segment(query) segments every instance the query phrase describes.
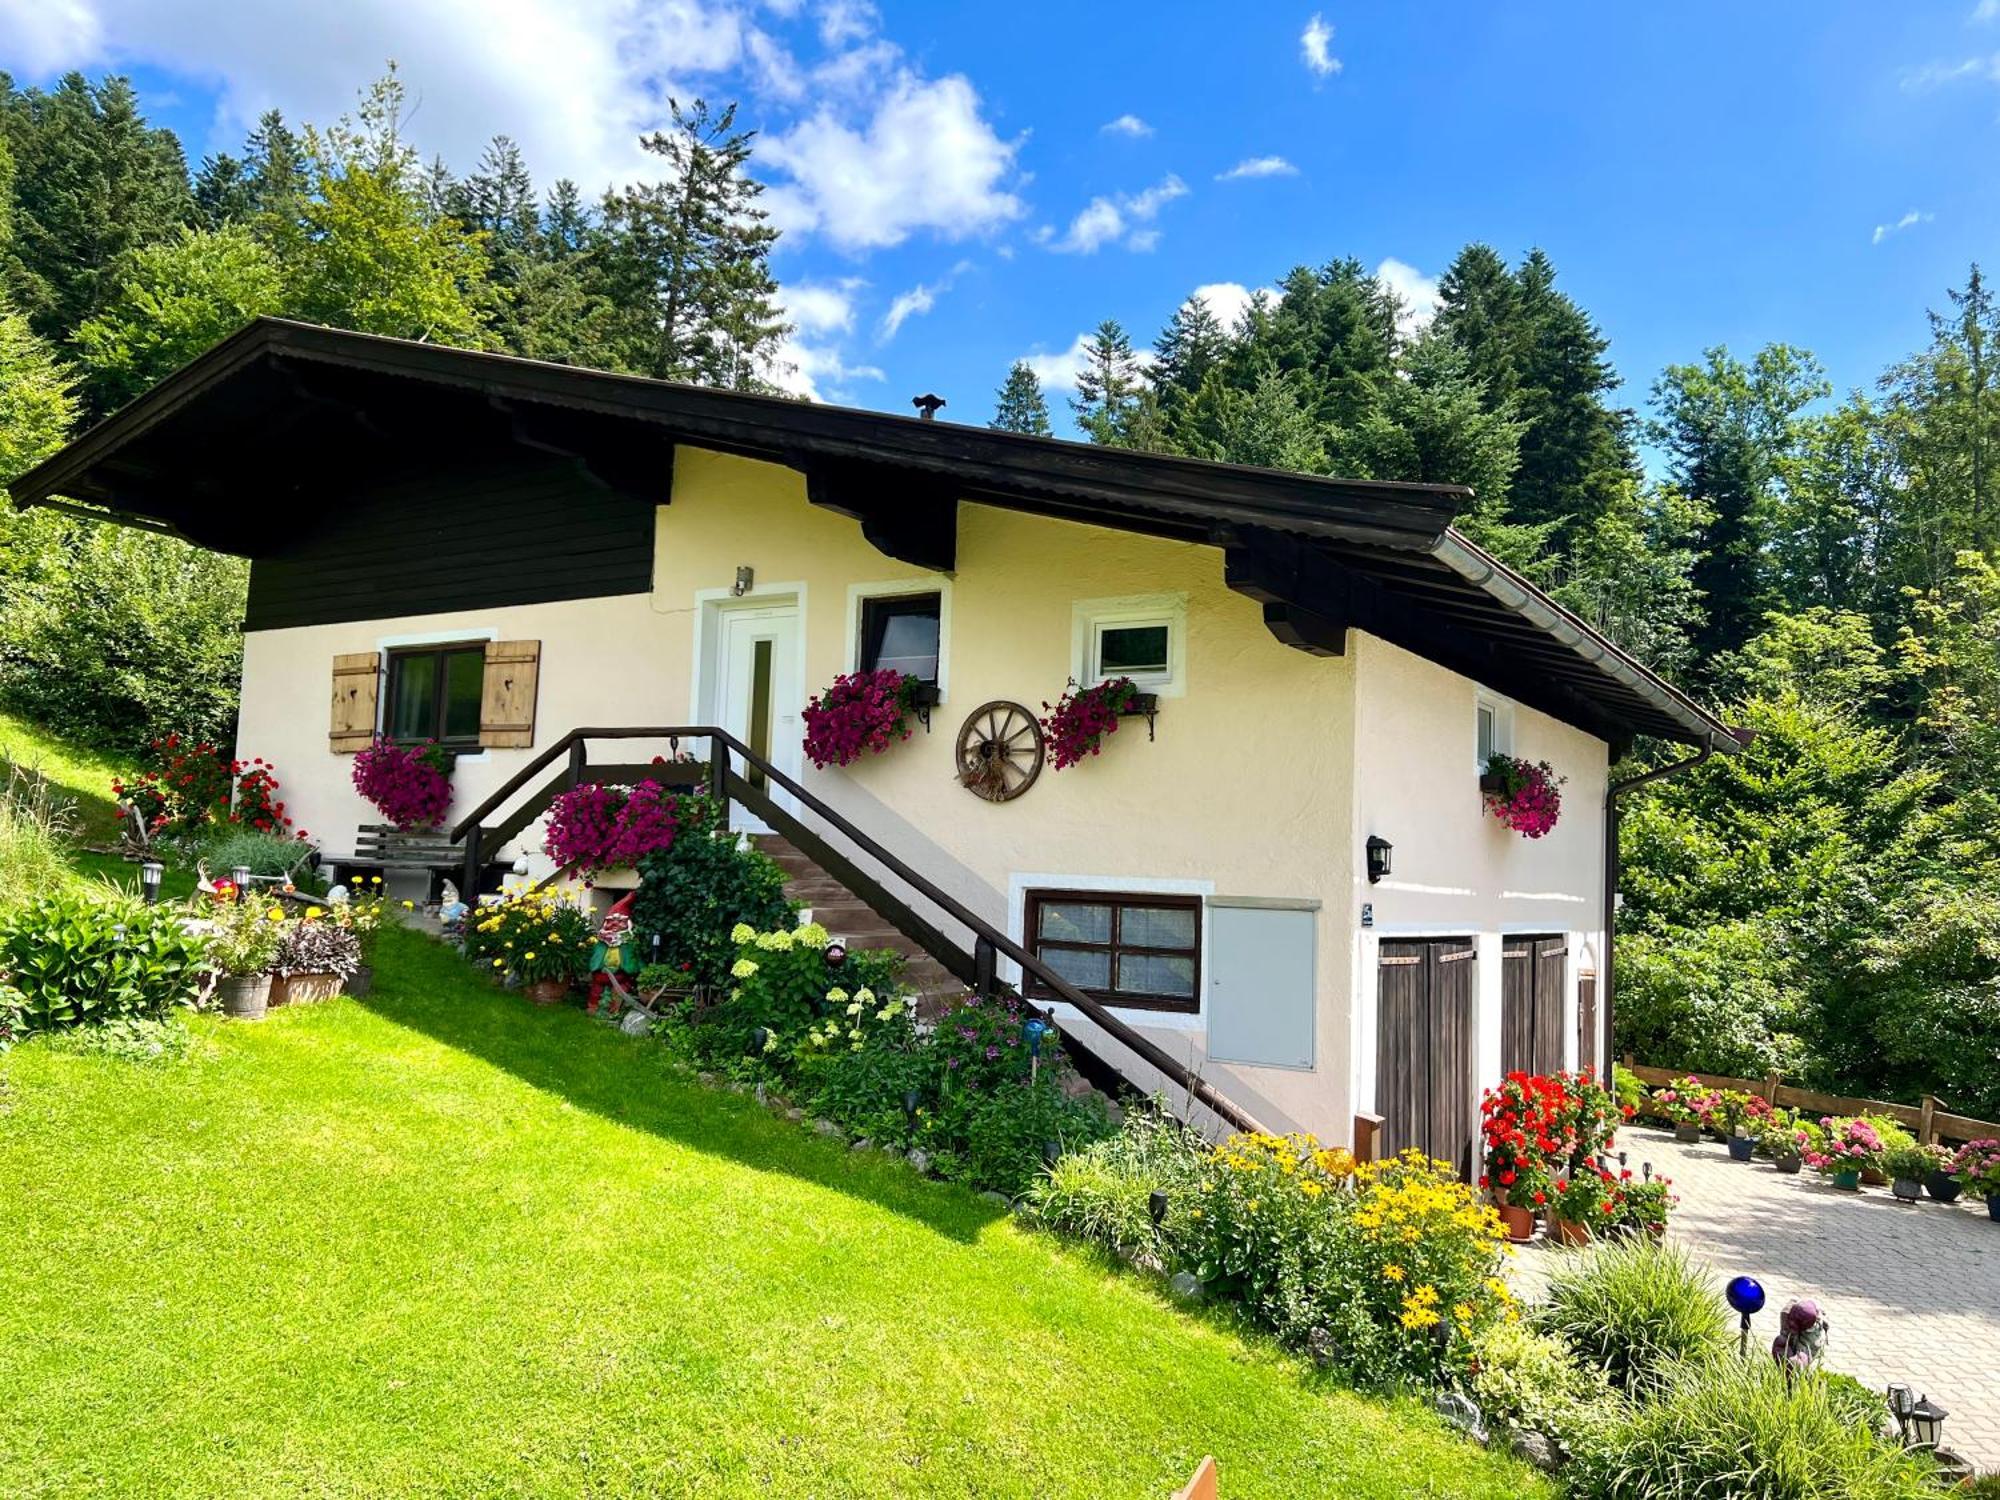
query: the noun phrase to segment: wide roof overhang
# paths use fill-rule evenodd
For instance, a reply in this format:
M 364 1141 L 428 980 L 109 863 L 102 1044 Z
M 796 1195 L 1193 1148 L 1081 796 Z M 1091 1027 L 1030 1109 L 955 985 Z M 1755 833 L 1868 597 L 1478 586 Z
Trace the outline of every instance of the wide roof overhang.
M 640 499 L 670 503 L 673 448 L 683 444 L 782 464 L 803 472 L 811 501 L 856 517 L 870 540 L 888 554 L 948 571 L 954 564 L 958 500 L 1222 547 L 1229 585 L 1261 602 L 1274 635 L 1302 649 L 1335 655 L 1347 626 L 1366 629 L 1617 743 L 1640 733 L 1728 750 L 1739 743 L 1731 729 L 1451 528 L 1471 492 L 1462 486 L 1342 480 L 1041 438 L 795 400 L 711 389 L 264 318 L 233 335 L 10 485 L 17 504 L 53 504 L 252 557 L 282 547 L 288 514 L 364 491 L 371 475 L 508 446 L 571 458 L 598 481 Z

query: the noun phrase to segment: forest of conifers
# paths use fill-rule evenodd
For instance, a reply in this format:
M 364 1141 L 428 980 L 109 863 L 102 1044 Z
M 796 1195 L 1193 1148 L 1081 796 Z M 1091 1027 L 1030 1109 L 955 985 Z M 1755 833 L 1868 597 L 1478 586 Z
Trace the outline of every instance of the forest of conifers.
M 1693 349 L 1635 393 L 1621 387 L 1605 337 L 1538 250 L 1511 261 L 1475 240 L 1442 277 L 1436 315 L 1422 324 L 1352 258 L 1293 268 L 1228 327 L 1199 300 L 1182 305 L 1146 350 L 1110 321 L 1091 340 L 1071 408 L 1087 440 L 1328 474 L 1470 483 L 1478 497 L 1460 525 L 1656 669 L 1756 734 L 1749 747 L 1636 796 L 1625 818 L 1617 1045 L 1654 1064 L 1756 1076 L 1775 1069 L 1807 1083 L 1897 1099 L 1934 1091 L 1961 1112 L 2000 1115 L 2000 519 L 1994 508 L 2000 430 L 1999 311 L 1976 266 L 1909 333 L 1910 353 L 1865 390 L 1836 392 L 1805 348 Z M 248 319 L 263 313 L 717 385 L 774 386 L 787 322 L 768 256 L 778 234 L 759 213 L 753 141 L 729 112 L 692 104 L 650 143 L 660 174 L 590 202 L 567 181 L 538 193 L 518 152 L 502 137 L 468 177 L 422 161 L 401 135 L 402 93 L 393 75 L 364 93 L 355 117 L 318 128 L 267 115 L 238 152 L 193 162 L 119 78 L 22 90 L 0 74 L 0 485 Z M 121 749 L 164 726 L 229 735 L 234 715 L 244 565 L 158 538 L 0 506 L 0 702 L 77 739 Z M 1044 395 L 1025 363 L 1003 373 L 994 426 L 1049 432 Z

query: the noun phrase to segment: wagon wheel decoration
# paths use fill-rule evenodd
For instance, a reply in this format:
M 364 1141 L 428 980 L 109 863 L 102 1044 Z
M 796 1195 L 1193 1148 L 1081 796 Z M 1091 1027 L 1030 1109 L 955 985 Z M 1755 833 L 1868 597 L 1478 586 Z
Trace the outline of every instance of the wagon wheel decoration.
M 957 741 L 957 765 L 960 782 L 977 796 L 992 802 L 1005 802 L 1021 796 L 1039 777 L 1045 758 L 1044 738 L 1038 718 L 1022 704 L 997 699 L 974 710 L 963 723 Z

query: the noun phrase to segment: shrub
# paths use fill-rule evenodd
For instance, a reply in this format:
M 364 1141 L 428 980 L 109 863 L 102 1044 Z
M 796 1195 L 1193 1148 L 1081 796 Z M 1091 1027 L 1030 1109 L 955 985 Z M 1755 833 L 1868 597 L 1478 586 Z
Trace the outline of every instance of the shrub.
M 1664 1366 L 1653 1399 L 1625 1407 L 1598 1441 L 1585 1446 L 1571 1480 L 1578 1493 L 1595 1497 L 1647 1496 L 1663 1500 L 1735 1500 L 1746 1495 L 1766 1500 L 1916 1500 L 1937 1495 L 1934 1464 L 1926 1457 L 1902 1448 L 1858 1416 L 1851 1392 L 1816 1373 L 1789 1379 L 1770 1362 L 1715 1358 Z
M 69 877 L 69 857 L 79 829 L 73 800 L 60 796 L 44 777 L 16 766 L 6 768 L 6 783 L 0 787 L 0 905 L 22 901 L 63 884 Z
M 314 851 L 310 842 L 286 833 L 224 825 L 200 841 L 198 857 L 213 874 L 225 875 L 239 867 L 246 868 L 256 877 L 284 877 L 302 874 Z
M 1679 1199 L 1672 1191 L 1672 1179 L 1661 1175 L 1642 1180 L 1631 1180 L 1628 1172 L 1619 1185 L 1612 1227 L 1652 1233 L 1663 1231 Z
M 1617 1103 L 1623 1117 L 1629 1120 L 1638 1113 L 1645 1099 L 1644 1085 L 1636 1074 L 1621 1064 L 1614 1064 L 1613 1073 L 1614 1082 L 1613 1089 Z
M 197 1002 L 209 963 L 205 941 L 184 929 L 181 914 L 165 906 L 148 906 L 121 894 L 56 888 L 18 906 L 0 909 L 0 974 L 5 976 L 12 1018 L 5 1027 L 16 1035 L 130 1016 L 157 1018 Z
M 1476 1366 L 1471 1379 L 1471 1390 L 1484 1415 L 1506 1431 L 1538 1433 L 1555 1444 L 1561 1456 L 1570 1457 L 1602 1434 L 1617 1416 L 1618 1400 L 1602 1372 L 1578 1363 L 1563 1340 L 1516 1321 L 1499 1321 L 1483 1330 L 1472 1346 Z
M 398 829 L 434 828 L 442 823 L 451 804 L 451 756 L 432 740 L 406 746 L 380 736 L 373 744 L 355 755 L 351 774 L 354 788 Z
M 1651 1059 L 1673 1059 L 1700 1071 L 1743 1078 L 1797 1072 L 1806 1059 L 1796 1028 L 1801 1022 L 1797 967 L 1771 926 L 1761 921 L 1715 921 L 1659 933 L 1641 930 L 1619 938 L 1615 1045 L 1620 1051 Z
M 211 908 L 208 954 L 215 971 L 226 976 L 246 976 L 269 972 L 276 962 L 285 916 L 282 906 L 252 897 L 238 904 L 225 893 L 219 896 Z
M 1201 1171 L 1210 1154 L 1207 1143 L 1160 1108 L 1130 1111 L 1116 1134 L 1064 1155 L 1030 1188 L 1029 1197 L 1037 1219 L 1058 1232 L 1121 1249 L 1159 1251 L 1164 1242 L 1162 1229 L 1152 1222 L 1150 1196 L 1156 1190 L 1168 1192 L 1170 1204 L 1201 1179 Z
M 465 953 L 477 967 L 524 985 L 554 980 L 574 980 L 586 972 L 594 940 L 588 919 L 579 908 L 552 891 L 533 891 L 480 909 L 465 928 Z
M 651 956 L 651 937 L 659 937 L 658 958 L 686 976 L 687 983 L 719 988 L 727 984 L 736 953 L 729 934 L 741 924 L 762 932 L 790 927 L 795 909 L 785 898 L 783 872 L 765 856 L 740 846 L 737 836 L 724 828 L 714 801 L 704 796 L 684 796 L 678 802 L 679 829 L 671 847 L 645 856 L 639 866 L 641 885 L 633 906 L 634 925 Z
M 844 766 L 859 760 L 864 752 L 881 754 L 893 740 L 907 739 L 912 731 L 908 721 L 915 708 L 914 696 L 922 680 L 890 669 L 840 674 L 823 694 L 813 696 L 804 712 L 804 751 L 817 767 Z
M 146 766 L 134 777 L 115 777 L 110 785 L 115 796 L 135 806 L 155 837 L 184 838 L 199 836 L 206 828 L 226 826 L 282 838 L 292 831 L 292 821 L 277 794 L 280 788 L 273 766 L 259 757 L 244 761 L 231 759 L 226 749 L 215 742 L 168 733 L 149 742 Z
M 545 849 L 560 867 L 584 876 L 602 870 L 636 866 L 646 855 L 672 847 L 678 826 L 677 797 L 664 791 L 656 781 L 643 780 L 634 786 L 583 784 L 556 796 L 548 815 Z
M 1727 1320 L 1720 1294 L 1709 1275 L 1695 1266 L 1681 1249 L 1642 1238 L 1630 1238 L 1597 1246 L 1557 1271 L 1535 1319 L 1543 1330 L 1561 1337 L 1579 1359 L 1602 1372 L 1618 1387 L 1643 1394 L 1657 1383 L 1669 1361 L 1702 1358 L 1727 1346 Z
M 712 1066 L 733 1066 L 751 1054 L 753 1037 L 760 1028 L 771 1034 L 755 1060 L 782 1077 L 813 1029 L 830 1038 L 836 1028 L 844 1041 L 848 1031 L 875 1024 L 882 1046 L 893 1045 L 890 1034 L 873 1015 L 893 1003 L 907 1025 L 906 1007 L 895 996 L 895 977 L 901 958 L 889 952 L 847 954 L 838 966 L 825 957 L 831 935 L 817 923 L 760 932 L 741 922 L 727 933 L 735 954 L 728 971 L 730 987 L 726 998 L 700 1014 L 694 1040 L 697 1059 Z
M 1921 1182 L 1933 1172 L 1941 1169 L 1948 1155 L 1941 1147 L 1920 1145 L 1913 1141 L 1897 1145 L 1885 1151 L 1883 1169 L 1890 1177 Z
M 361 948 L 355 934 L 314 907 L 303 917 L 284 924 L 273 962 L 273 971 L 288 976 L 295 974 L 332 974 L 343 980 L 350 978 L 361 965 Z
M 942 1126 L 918 1137 L 934 1146 L 937 1168 L 944 1177 L 1017 1197 L 1042 1174 L 1044 1144 L 1054 1142 L 1060 1148 L 1084 1147 L 1108 1135 L 1113 1128 L 1103 1098 L 1092 1091 L 1073 1097 L 1064 1092 L 1055 1070 L 1046 1067 L 1035 1077 L 1014 1079 L 970 1100 L 960 1112 L 942 1117 Z M 948 1142 L 940 1138 L 941 1129 L 958 1128 L 960 1138 Z

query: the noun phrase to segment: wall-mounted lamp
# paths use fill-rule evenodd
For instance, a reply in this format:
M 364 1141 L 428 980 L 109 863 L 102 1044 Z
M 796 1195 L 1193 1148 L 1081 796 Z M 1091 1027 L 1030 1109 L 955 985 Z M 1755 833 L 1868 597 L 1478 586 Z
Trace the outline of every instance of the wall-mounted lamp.
M 732 594 L 737 597 L 745 596 L 754 585 L 754 569 L 747 564 L 736 567 L 734 582 L 732 586 Z
M 1378 883 L 1392 872 L 1391 856 L 1393 847 L 1389 840 L 1371 834 L 1366 841 L 1367 878 L 1371 884 Z

